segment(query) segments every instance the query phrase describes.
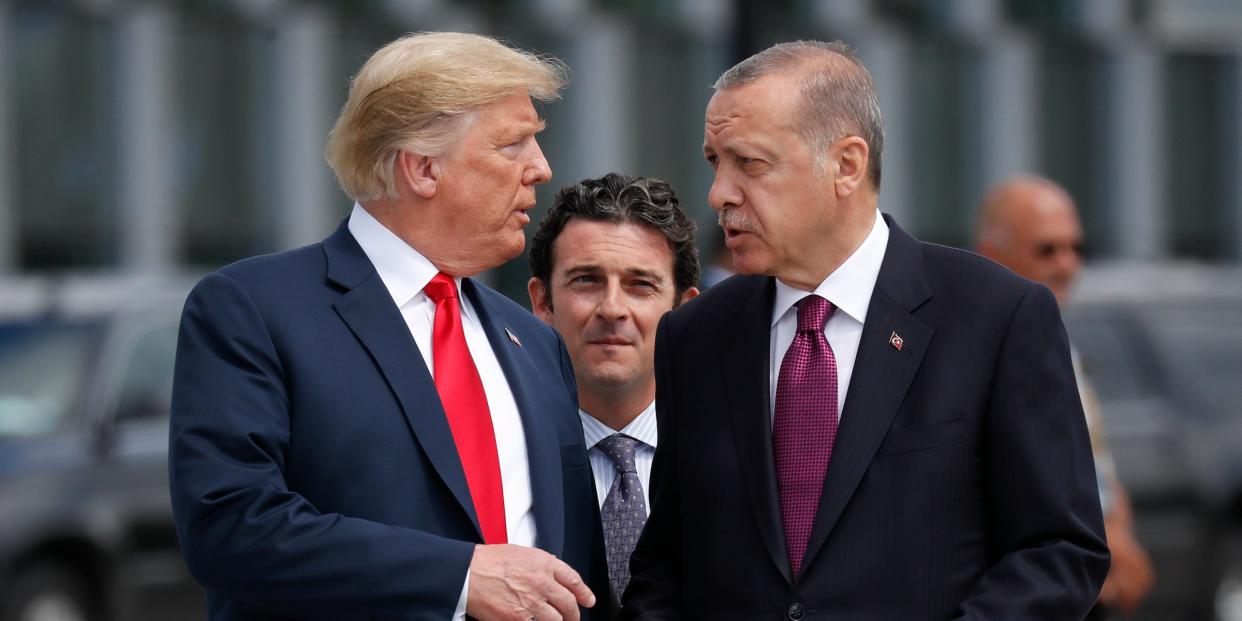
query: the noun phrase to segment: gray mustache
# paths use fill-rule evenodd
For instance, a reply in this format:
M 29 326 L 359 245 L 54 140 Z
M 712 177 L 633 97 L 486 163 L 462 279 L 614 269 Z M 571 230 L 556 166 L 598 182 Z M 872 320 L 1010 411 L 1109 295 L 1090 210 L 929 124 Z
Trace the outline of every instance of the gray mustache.
M 742 214 L 740 214 L 735 208 L 718 212 L 717 222 L 721 229 L 734 229 L 749 232 L 754 230 L 754 222 Z

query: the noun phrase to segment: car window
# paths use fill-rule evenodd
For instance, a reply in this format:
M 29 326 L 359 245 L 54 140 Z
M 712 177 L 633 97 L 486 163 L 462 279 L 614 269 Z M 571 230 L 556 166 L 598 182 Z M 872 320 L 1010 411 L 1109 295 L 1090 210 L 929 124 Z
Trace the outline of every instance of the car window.
M 1242 399 L 1242 324 L 1242 308 L 1233 305 L 1199 308 L 1161 309 L 1153 322 L 1160 351 L 1165 352 L 1168 367 L 1180 385 L 1210 404 L 1216 413 L 1233 413 L 1239 410 L 1237 405 Z
M 1099 399 L 1104 402 L 1145 398 L 1152 396 L 1152 387 L 1144 379 L 1135 349 L 1137 345 L 1127 334 L 1117 315 L 1098 313 L 1084 314 L 1066 314 L 1066 325 L 1073 345 L 1080 355 L 1085 372 L 1091 380 Z
M 167 321 L 147 328 L 133 339 L 131 347 L 121 361 L 121 373 L 117 377 L 115 414 L 117 421 L 124 420 L 166 418 L 169 413 L 177 332 L 176 321 Z
M 0 323 L 0 436 L 30 436 L 42 434 L 55 430 L 70 416 L 82 392 L 92 349 L 93 332 L 88 325 L 45 321 Z

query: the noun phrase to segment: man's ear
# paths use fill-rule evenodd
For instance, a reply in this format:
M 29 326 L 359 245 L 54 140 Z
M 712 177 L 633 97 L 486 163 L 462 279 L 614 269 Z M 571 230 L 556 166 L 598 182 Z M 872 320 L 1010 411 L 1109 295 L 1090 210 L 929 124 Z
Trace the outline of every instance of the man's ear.
M 542 279 L 533 276 L 528 282 L 528 292 L 531 303 L 532 312 L 546 324 L 552 326 L 552 305 L 550 297 L 550 292 Z
M 867 181 L 869 157 L 869 147 L 864 139 L 857 136 L 849 136 L 837 142 L 829 151 L 830 163 L 829 171 L 835 170 L 834 186 L 838 197 L 850 196 L 859 190 Z
M 433 198 L 437 192 L 441 171 L 439 159 L 434 157 L 414 153 L 402 150 L 397 153 L 394 164 L 394 175 L 398 184 L 408 188 L 410 192 L 424 199 Z
M 677 305 L 681 305 L 698 296 L 700 292 L 697 287 L 691 287 L 682 292 L 680 299 L 677 301 Z

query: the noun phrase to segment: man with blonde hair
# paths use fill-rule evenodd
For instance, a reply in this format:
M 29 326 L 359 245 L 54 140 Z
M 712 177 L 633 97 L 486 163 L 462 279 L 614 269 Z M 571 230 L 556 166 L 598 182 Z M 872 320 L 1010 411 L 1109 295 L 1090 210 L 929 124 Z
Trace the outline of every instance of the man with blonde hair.
M 203 278 L 185 304 L 176 364 L 170 447 L 171 488 L 178 532 L 190 570 L 205 587 L 212 619 L 418 619 L 578 620 L 608 586 L 592 478 L 578 418 L 574 375 L 565 346 L 556 333 L 515 304 L 469 277 L 519 255 L 536 190 L 552 174 L 534 135 L 544 127 L 530 100 L 553 101 L 564 81 L 563 65 L 473 34 L 432 33 L 406 36 L 375 52 L 357 75 L 328 143 L 327 157 L 343 189 L 356 201 L 349 218 L 325 241 L 305 248 L 241 261 Z

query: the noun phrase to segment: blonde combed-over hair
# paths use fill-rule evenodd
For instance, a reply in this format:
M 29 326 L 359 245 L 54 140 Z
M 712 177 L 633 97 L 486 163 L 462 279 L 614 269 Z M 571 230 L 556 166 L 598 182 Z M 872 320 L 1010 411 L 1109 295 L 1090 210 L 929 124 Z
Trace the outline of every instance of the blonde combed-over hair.
M 461 33 L 415 33 L 391 42 L 373 54 L 353 79 L 348 98 L 328 138 L 326 157 L 345 193 L 358 202 L 396 196 L 393 166 L 396 154 L 402 150 L 427 156 L 442 156 L 468 126 L 474 110 L 523 90 L 538 101 L 555 101 L 566 80 L 566 67 L 559 60 L 511 48 L 490 37 Z

